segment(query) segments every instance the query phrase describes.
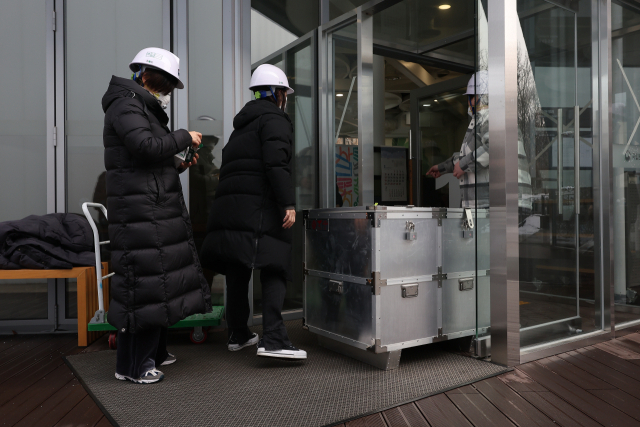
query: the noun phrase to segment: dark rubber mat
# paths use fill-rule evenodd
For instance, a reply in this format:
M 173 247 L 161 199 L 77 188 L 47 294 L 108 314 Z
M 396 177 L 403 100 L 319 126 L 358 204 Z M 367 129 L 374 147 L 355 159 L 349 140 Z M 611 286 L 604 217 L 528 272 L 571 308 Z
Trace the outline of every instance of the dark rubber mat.
M 445 351 L 437 344 L 403 350 L 399 370 L 383 371 L 318 346 L 316 335 L 302 329 L 300 321 L 293 321 L 286 324 L 292 342 L 309 353 L 305 362 L 288 362 L 256 357 L 254 346 L 235 353 L 226 350 L 226 332 L 212 333 L 205 344 L 193 345 L 181 334 L 170 335 L 169 350 L 179 359 L 174 365 L 161 367 L 166 379 L 153 385 L 139 385 L 115 379 L 115 351 L 105 351 L 69 356 L 67 362 L 112 421 L 122 426 L 325 426 L 387 408 L 508 371 L 503 367 Z

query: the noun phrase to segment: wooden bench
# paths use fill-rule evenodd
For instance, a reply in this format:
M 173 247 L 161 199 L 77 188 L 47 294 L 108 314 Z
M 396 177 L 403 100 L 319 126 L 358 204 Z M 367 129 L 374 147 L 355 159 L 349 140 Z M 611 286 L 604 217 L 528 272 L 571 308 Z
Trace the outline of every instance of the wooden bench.
M 102 331 L 88 332 L 87 326 L 98 308 L 98 297 L 95 267 L 76 267 L 71 269 L 51 270 L 31 270 L 27 269 L 15 270 L 0 270 L 0 280 L 35 279 L 77 279 L 77 285 L 78 341 L 78 346 L 82 347 L 87 346 L 92 343 L 106 332 Z M 108 310 L 109 302 L 109 292 L 108 279 L 104 279 L 103 282 L 105 311 Z M 107 272 L 108 267 L 108 263 L 102 263 L 104 272 Z

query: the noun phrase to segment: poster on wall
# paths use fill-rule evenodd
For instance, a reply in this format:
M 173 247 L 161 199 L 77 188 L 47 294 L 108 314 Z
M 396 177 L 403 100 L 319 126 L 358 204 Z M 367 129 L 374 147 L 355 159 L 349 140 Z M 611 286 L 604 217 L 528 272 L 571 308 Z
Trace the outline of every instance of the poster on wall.
M 407 180 L 406 153 L 406 149 L 381 147 L 381 201 L 407 202 Z
M 343 207 L 350 207 L 359 206 L 358 189 L 358 146 L 354 145 L 345 145 L 337 144 L 335 150 L 336 156 L 335 163 L 335 167 L 337 190 L 341 195 L 343 203 Z

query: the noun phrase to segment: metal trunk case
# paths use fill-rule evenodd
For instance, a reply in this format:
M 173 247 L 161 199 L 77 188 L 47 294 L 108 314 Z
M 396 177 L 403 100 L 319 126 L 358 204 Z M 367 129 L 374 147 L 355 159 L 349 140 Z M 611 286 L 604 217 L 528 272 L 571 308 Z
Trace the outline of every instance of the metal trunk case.
M 488 211 L 455 209 L 375 206 L 368 208 L 317 209 L 305 212 L 304 272 L 305 276 L 305 324 L 312 332 L 350 346 L 379 353 L 391 352 L 437 341 L 472 335 L 488 333 L 489 322 L 489 226 Z

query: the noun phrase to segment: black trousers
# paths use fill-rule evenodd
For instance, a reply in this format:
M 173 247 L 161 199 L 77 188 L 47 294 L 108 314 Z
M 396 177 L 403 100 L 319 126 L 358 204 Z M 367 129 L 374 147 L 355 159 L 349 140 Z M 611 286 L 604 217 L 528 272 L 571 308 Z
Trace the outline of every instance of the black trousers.
M 260 279 L 262 286 L 263 344 L 267 350 L 277 350 L 282 349 L 284 345 L 291 345 L 281 314 L 286 291 L 286 276 L 284 272 L 265 270 L 260 270 Z M 229 330 L 229 337 L 233 333 L 240 344 L 250 338 L 251 333 L 247 326 L 250 313 L 250 309 L 248 297 L 249 281 L 253 270 L 241 265 L 228 266 L 226 278 L 227 294 L 226 317 Z
M 118 374 L 133 378 L 138 378 L 144 373 L 150 370 L 164 362 L 168 355 L 166 347 L 166 340 L 167 328 L 159 327 L 136 333 L 126 333 L 118 332 L 117 341 L 117 348 L 116 371 Z

